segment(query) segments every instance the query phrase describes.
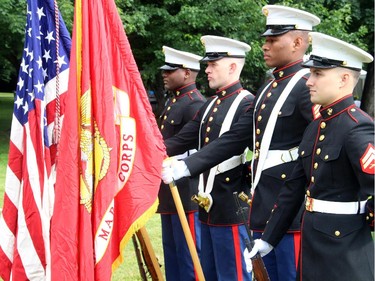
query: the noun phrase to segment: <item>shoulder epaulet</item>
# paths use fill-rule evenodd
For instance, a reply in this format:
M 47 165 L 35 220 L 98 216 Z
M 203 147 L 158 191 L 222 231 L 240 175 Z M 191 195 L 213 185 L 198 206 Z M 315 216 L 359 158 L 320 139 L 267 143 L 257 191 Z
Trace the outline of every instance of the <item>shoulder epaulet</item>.
M 372 122 L 374 121 L 372 117 L 362 110 L 360 108 L 356 107 L 351 107 L 353 108 L 348 108 L 347 112 L 353 120 L 353 121 L 357 122 L 360 120 L 364 120 Z

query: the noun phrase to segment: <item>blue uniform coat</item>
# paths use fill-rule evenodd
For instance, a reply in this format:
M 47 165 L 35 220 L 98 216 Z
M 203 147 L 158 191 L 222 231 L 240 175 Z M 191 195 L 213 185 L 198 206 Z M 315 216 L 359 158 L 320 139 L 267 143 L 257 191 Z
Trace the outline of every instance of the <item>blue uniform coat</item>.
M 299 157 L 298 164 L 281 192 L 262 238 L 271 244 L 276 245 L 292 222 L 306 196 L 322 200 L 340 202 L 353 202 L 365 200 L 374 193 L 374 122 L 368 115 L 354 105 L 353 97 L 350 95 L 321 110 L 322 117 L 316 120 L 308 126 L 299 148 Z M 303 215 L 299 279 L 305 281 L 325 281 L 338 280 L 342 281 L 363 280 L 373 280 L 374 272 L 374 246 L 369 226 L 366 222 L 365 214 L 337 214 L 306 211 Z
M 201 109 L 197 117 L 186 125 L 175 137 L 169 139 L 165 141 L 168 155 L 180 154 L 184 150 L 198 148 L 199 144 L 199 133 L 201 121 L 203 124 L 201 130 L 201 146 L 204 147 L 213 141 L 218 138 L 221 127 L 228 110 L 238 94 L 243 89 L 240 83 L 236 82 L 228 87 L 216 93 L 218 95 L 218 99 L 210 109 L 203 121 L 203 116 L 205 111 L 213 97 L 211 97 Z M 243 191 L 249 193 L 249 187 L 246 183 L 242 175 L 243 171 L 243 164 L 216 176 L 211 194 L 214 203 L 209 213 L 200 207 L 199 217 L 202 222 L 212 225 L 230 225 L 243 223 L 240 218 L 236 213 L 237 210 L 233 199 L 233 191 L 239 192 Z M 251 104 L 253 99 L 253 95 L 247 95 L 240 103 L 234 116 L 232 126 L 248 108 Z M 189 169 L 195 165 L 187 160 L 186 163 Z M 207 156 L 211 158 L 215 158 L 216 154 L 214 153 Z M 208 176 L 208 171 L 204 171 L 205 181 Z
M 160 129 L 164 140 L 167 140 L 177 134 L 183 127 L 187 123 L 196 116 L 200 108 L 205 102 L 206 100 L 197 89 L 195 83 L 193 83 L 176 90 L 171 98 L 167 102 L 166 106 L 160 116 Z M 197 193 L 198 187 L 198 177 L 193 177 L 191 178 L 183 178 L 177 181 L 176 183 L 185 212 L 198 211 L 198 205 L 191 200 L 192 195 Z M 161 187 L 159 193 L 159 200 L 158 213 L 167 214 L 176 214 L 177 212 L 169 186 L 161 182 Z

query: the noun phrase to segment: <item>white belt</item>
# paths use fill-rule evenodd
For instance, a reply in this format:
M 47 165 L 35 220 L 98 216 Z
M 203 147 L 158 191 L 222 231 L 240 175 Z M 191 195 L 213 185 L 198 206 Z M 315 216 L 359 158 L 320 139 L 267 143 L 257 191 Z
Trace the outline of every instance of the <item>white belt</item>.
M 307 211 L 311 212 L 315 212 L 335 214 L 361 214 L 365 213 L 365 207 L 367 200 L 358 202 L 359 201 L 353 202 L 338 202 L 330 201 L 315 199 L 310 197 L 306 197 L 306 201 L 305 206 Z
M 170 158 L 178 160 L 181 160 L 194 153 L 198 151 L 195 149 L 191 149 L 193 150 L 189 150 L 182 154 L 177 155 L 170 157 Z
M 223 173 L 236 167 L 242 164 L 242 155 L 236 155 L 238 156 L 234 156 L 224 161 L 217 166 L 217 170 L 216 173 L 217 174 Z
M 263 170 L 282 164 L 289 162 L 294 161 L 298 158 L 298 147 L 295 147 L 288 150 L 269 150 L 267 154 L 267 158 L 266 158 L 263 166 Z
M 213 185 L 215 178 L 216 175 L 223 173 L 232 169 L 244 163 L 245 163 L 245 161 L 247 150 L 245 150 L 243 154 L 234 156 L 222 162 L 218 165 L 214 167 L 211 168 L 207 179 L 206 185 L 204 187 L 204 183 L 203 174 L 200 174 L 199 184 L 198 189 L 200 193 L 204 194 L 208 194 L 212 191 Z

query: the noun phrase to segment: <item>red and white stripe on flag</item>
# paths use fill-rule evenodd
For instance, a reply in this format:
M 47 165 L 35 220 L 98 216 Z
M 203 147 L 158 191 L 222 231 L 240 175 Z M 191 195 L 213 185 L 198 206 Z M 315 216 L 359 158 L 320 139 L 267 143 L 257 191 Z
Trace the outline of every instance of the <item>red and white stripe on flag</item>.
M 0 218 L 0 276 L 5 280 L 50 280 L 50 219 L 52 214 L 54 199 L 54 195 L 56 147 L 52 139 L 54 127 L 57 88 L 62 100 L 67 88 L 69 66 L 70 40 L 69 33 L 59 15 L 59 33 L 56 37 L 55 16 L 55 9 L 53 1 L 48 0 L 38 1 L 29 0 L 27 4 L 27 15 L 24 47 L 16 91 L 10 138 L 8 166 L 7 166 L 3 209 Z M 56 51 L 56 41 L 59 41 L 59 55 Z M 58 66 L 60 74 L 56 75 Z

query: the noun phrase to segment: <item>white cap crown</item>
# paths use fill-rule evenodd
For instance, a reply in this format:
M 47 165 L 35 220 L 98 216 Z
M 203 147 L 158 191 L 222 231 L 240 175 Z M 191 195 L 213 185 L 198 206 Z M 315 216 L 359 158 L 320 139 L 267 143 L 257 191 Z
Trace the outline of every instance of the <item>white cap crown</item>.
M 304 30 L 311 31 L 313 26 L 320 24 L 320 19 L 316 16 L 310 13 L 294 8 L 278 5 L 267 5 L 262 8 L 263 14 L 267 17 L 266 21 L 266 25 L 267 29 L 263 36 L 274 35 L 280 35 L 285 33 L 291 30 Z
M 250 51 L 251 47 L 247 44 L 243 42 L 236 40 L 224 37 L 210 35 L 206 35 L 201 37 L 201 41 L 205 48 L 206 54 L 202 61 L 216 60 L 220 59 L 224 57 L 234 57 L 243 58 L 246 56 L 246 52 Z
M 199 71 L 200 69 L 200 61 L 203 57 L 187 52 L 178 50 L 165 46 L 162 47 L 165 57 L 165 65 L 161 67 L 160 68 L 160 69 L 165 70 L 174 70 L 180 68 L 184 68 Z
M 338 39 L 322 33 L 316 32 L 309 33 L 312 50 L 309 60 L 303 65 L 308 67 L 327 68 L 340 67 L 353 68 L 358 70 L 362 70 L 362 63 L 369 63 L 373 61 L 373 57 L 369 54 L 361 49 L 353 45 Z

